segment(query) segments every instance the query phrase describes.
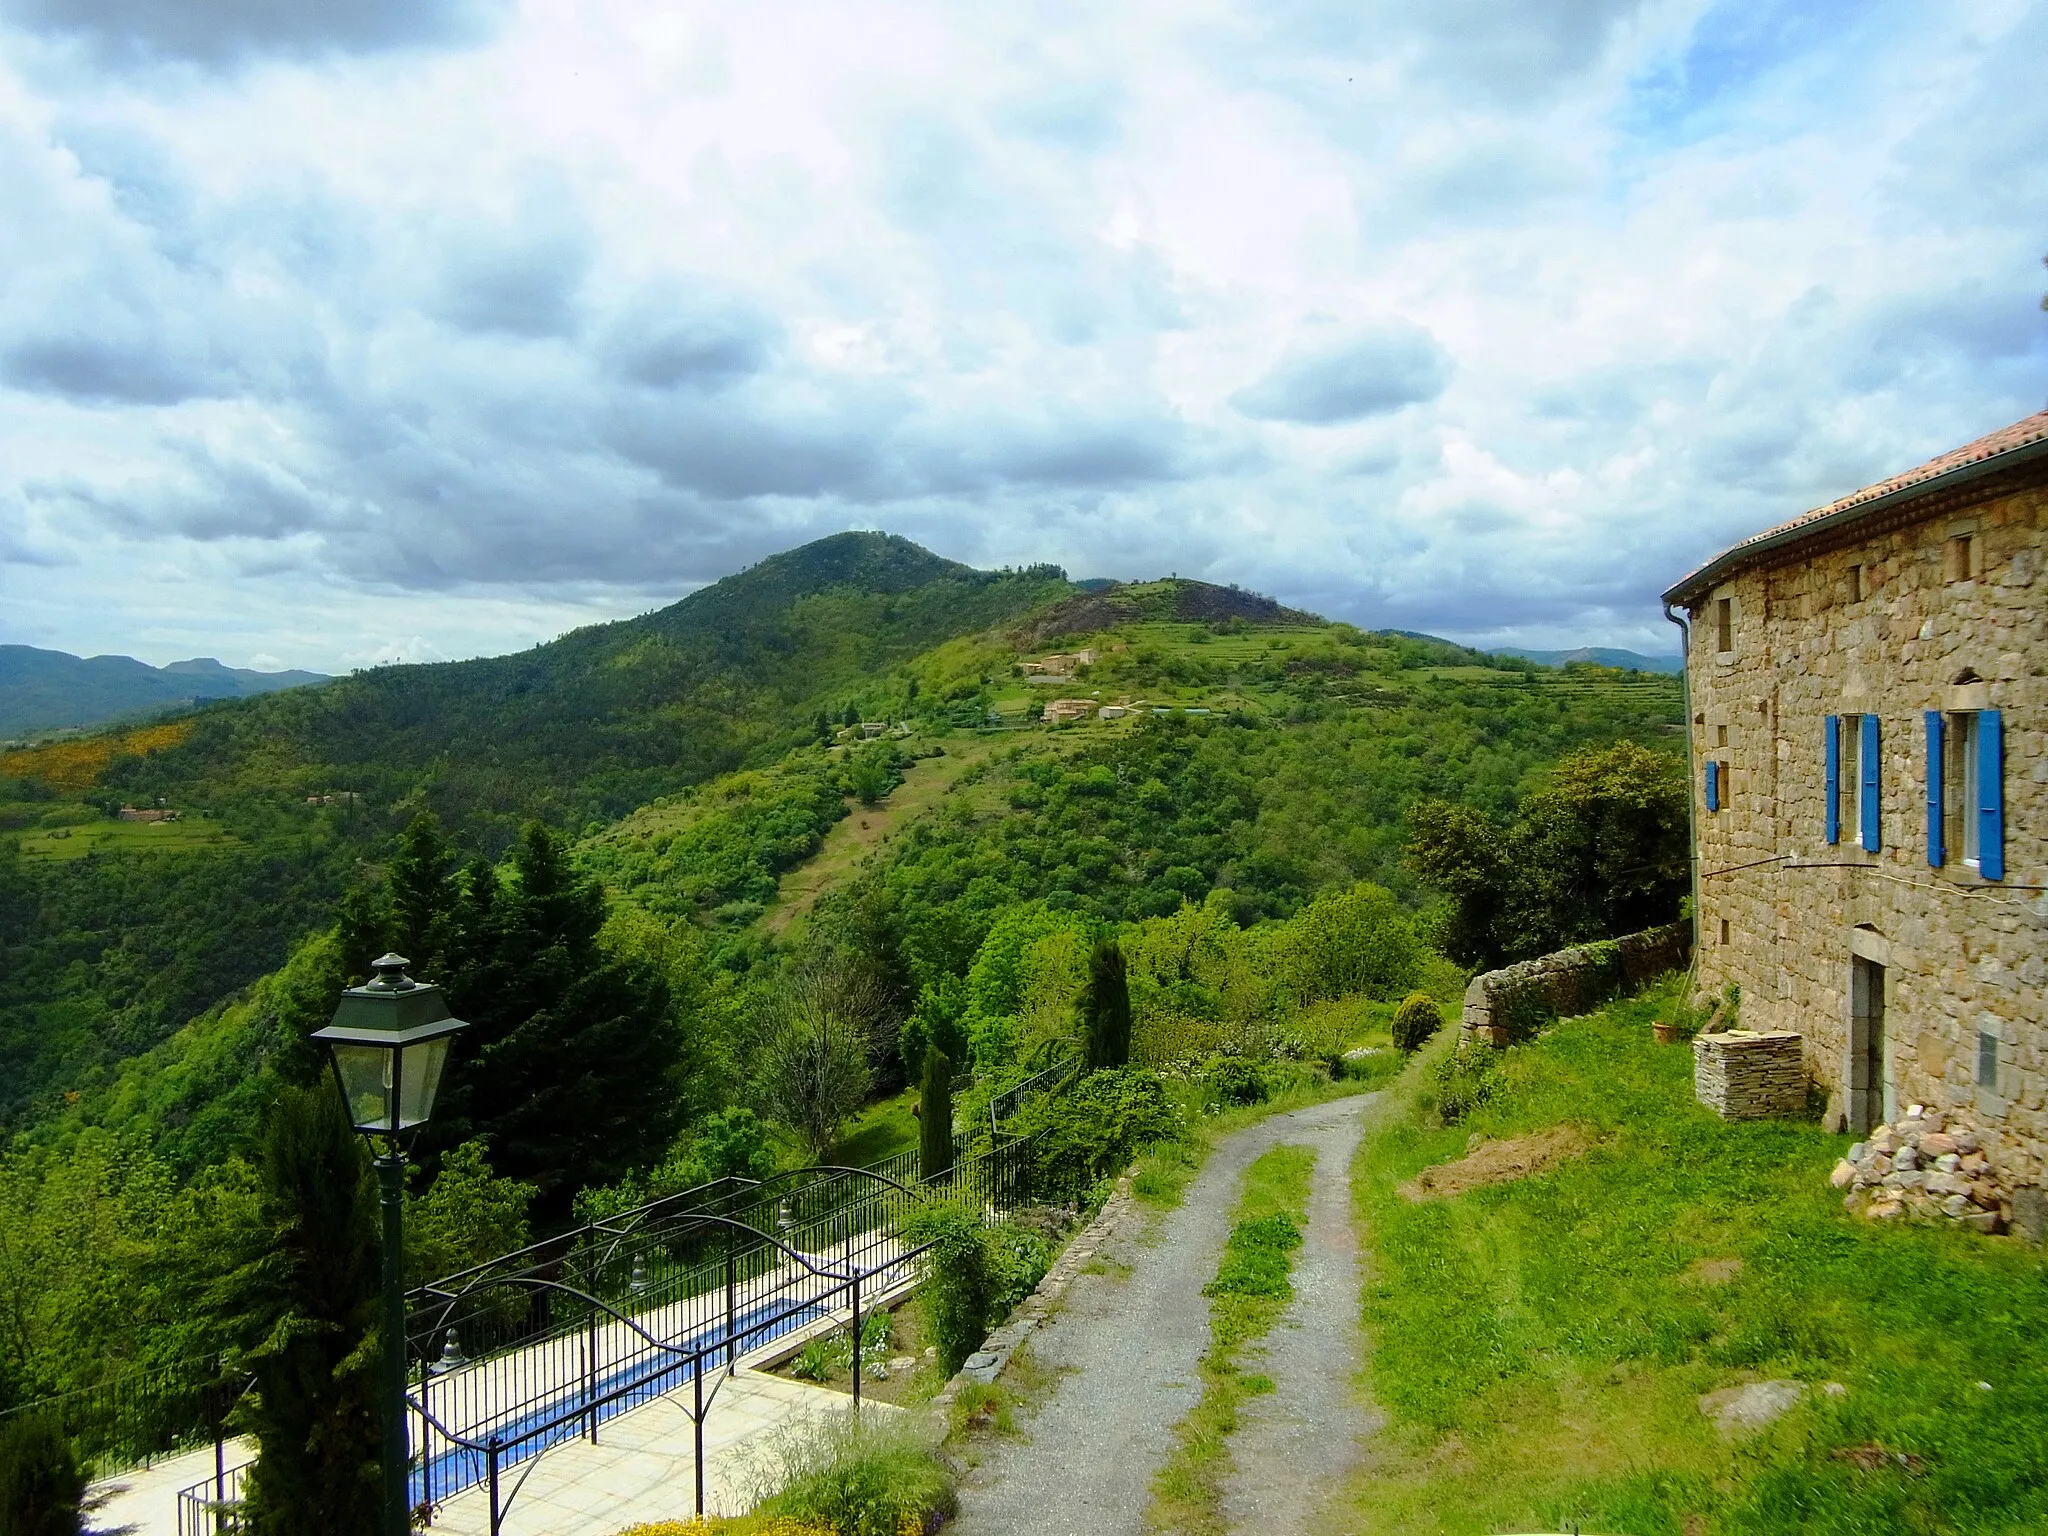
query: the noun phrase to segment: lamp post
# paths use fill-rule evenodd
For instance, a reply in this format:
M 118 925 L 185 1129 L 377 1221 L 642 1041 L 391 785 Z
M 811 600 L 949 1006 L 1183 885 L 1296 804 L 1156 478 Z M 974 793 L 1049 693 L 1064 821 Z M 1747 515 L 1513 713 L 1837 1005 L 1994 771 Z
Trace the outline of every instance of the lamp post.
M 374 1159 L 379 1178 L 382 1230 L 384 1373 L 381 1412 L 384 1513 L 382 1536 L 408 1536 L 410 1524 L 405 1396 L 407 1380 L 402 1241 L 405 1152 L 401 1137 L 419 1129 L 430 1117 L 454 1034 L 466 1026 L 452 1016 L 439 987 L 409 979 L 406 958 L 388 953 L 372 963 L 375 977 L 367 984 L 345 990 L 330 1024 L 312 1035 L 327 1047 L 351 1125 L 380 1148 Z

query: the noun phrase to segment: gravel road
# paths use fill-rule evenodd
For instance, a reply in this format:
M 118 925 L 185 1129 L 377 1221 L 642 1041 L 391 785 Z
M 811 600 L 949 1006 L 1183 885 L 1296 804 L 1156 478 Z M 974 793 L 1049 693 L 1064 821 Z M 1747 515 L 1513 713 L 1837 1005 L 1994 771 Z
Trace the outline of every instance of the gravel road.
M 1062 1308 L 1032 1335 L 1031 1350 L 1040 1366 L 1061 1373 L 1018 1439 L 995 1440 L 963 1486 L 957 1536 L 1141 1536 L 1152 1477 L 1171 1447 L 1171 1428 L 1193 1408 L 1199 1393 L 1198 1362 L 1209 1341 L 1203 1286 L 1214 1277 L 1244 1168 L 1267 1148 L 1289 1142 L 1318 1150 L 1308 1238 L 1298 1259 L 1296 1301 L 1270 1340 L 1265 1370 L 1279 1385 L 1233 1439 L 1255 1449 L 1259 1472 L 1239 1471 L 1226 1490 L 1226 1513 L 1258 1517 L 1260 1531 L 1298 1531 L 1318 1489 L 1347 1462 L 1365 1422 L 1350 1394 L 1358 1363 L 1356 1262 L 1349 1245 L 1348 1166 L 1370 1095 L 1276 1115 L 1220 1142 L 1176 1209 L 1148 1228 L 1136 1222 L 1104 1243 L 1101 1257 L 1130 1267 L 1127 1276 L 1084 1274 L 1075 1281 Z

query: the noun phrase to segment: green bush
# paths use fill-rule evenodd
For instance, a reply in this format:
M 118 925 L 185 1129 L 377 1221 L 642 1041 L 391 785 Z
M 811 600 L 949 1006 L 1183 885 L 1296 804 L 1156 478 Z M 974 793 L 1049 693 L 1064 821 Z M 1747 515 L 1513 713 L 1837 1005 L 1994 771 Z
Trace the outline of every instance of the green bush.
M 1403 1053 L 1413 1053 L 1442 1027 L 1442 1018 L 1438 1003 L 1427 994 L 1419 991 L 1409 994 L 1396 1009 L 1391 1028 L 1393 1042 Z
M 1263 1103 L 1271 1096 L 1271 1086 L 1260 1064 L 1246 1057 L 1219 1055 L 1210 1058 L 1201 1071 L 1205 1100 L 1212 1107 L 1222 1108 Z
M 976 1210 L 961 1204 L 935 1204 L 912 1212 L 899 1222 L 899 1236 L 908 1244 L 933 1246 L 925 1257 L 920 1293 L 925 1307 L 926 1325 L 948 1374 L 955 1373 L 997 1323 L 1036 1286 L 1051 1264 L 1051 1247 L 1043 1236 L 1027 1227 L 1011 1223 L 988 1227 Z
M 87 1483 L 72 1446 L 54 1419 L 31 1411 L 0 1424 L 0 1529 L 8 1536 L 78 1536 L 82 1529 L 80 1509 Z
M 1492 1048 L 1475 1043 L 1454 1051 L 1438 1064 L 1435 1071 L 1437 1110 L 1445 1125 L 1457 1125 L 1471 1112 L 1495 1097 L 1499 1087 L 1499 1054 Z
M 899 1224 L 899 1236 L 912 1245 L 932 1245 L 925 1257 L 920 1294 L 924 1303 L 928 1328 L 947 1374 L 953 1374 L 979 1346 L 993 1322 L 1003 1283 L 979 1213 L 962 1205 L 941 1203 L 910 1212 Z
M 1011 1123 L 1018 1135 L 1035 1135 L 1033 1176 L 1036 1194 L 1046 1200 L 1082 1199 L 1102 1179 L 1122 1170 L 1141 1148 L 1176 1131 L 1179 1122 L 1158 1076 L 1141 1068 L 1128 1067 L 1088 1074 L 1063 1095 L 1032 1101 Z
M 849 1412 L 823 1415 L 771 1435 L 752 1465 L 756 1516 L 786 1520 L 843 1536 L 898 1536 L 904 1528 L 929 1529 L 935 1516 L 948 1520 L 957 1510 L 953 1475 L 918 1420 L 910 1415 L 856 1417 Z

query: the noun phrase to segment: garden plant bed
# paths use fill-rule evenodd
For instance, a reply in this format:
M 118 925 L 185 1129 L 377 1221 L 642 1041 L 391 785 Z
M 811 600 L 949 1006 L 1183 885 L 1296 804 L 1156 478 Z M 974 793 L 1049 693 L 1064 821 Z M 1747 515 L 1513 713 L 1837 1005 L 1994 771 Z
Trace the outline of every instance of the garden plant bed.
M 886 1310 L 869 1314 L 870 1342 L 862 1377 L 862 1400 L 907 1406 L 928 1401 L 946 1381 L 936 1353 L 927 1342 L 921 1306 L 913 1296 Z M 813 1341 L 800 1353 L 772 1367 L 771 1374 L 850 1395 L 852 1383 L 851 1358 L 846 1328 L 842 1327 Z M 887 1319 L 887 1347 L 877 1350 L 873 1341 L 874 1319 Z M 906 1359 L 914 1363 L 905 1370 L 889 1363 Z M 873 1367 L 878 1355 L 884 1366 L 879 1375 Z

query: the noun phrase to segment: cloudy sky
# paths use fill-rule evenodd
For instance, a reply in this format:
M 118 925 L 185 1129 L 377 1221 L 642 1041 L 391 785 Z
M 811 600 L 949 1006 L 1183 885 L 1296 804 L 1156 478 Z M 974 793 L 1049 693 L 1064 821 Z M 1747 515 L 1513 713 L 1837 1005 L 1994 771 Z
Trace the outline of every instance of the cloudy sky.
M 1654 593 L 1729 540 L 2038 410 L 2047 402 L 2048 0 L 1127 0 L 1123 4 L 795 0 L 0 0 L 0 642 L 327 669 L 500 651 L 661 604 L 771 551 L 843 528 L 888 528 L 977 565 L 1057 560 L 1077 576 L 1204 575 L 1357 621 L 1496 643 L 1673 646 Z

